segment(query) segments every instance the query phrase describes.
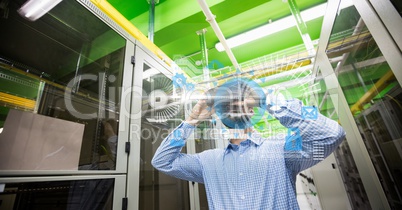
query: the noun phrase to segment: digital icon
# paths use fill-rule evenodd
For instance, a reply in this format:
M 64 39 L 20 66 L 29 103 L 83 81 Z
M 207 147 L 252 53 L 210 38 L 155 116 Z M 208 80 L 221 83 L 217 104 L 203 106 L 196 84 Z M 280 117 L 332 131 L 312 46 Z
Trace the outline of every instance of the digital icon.
M 288 130 L 288 134 L 286 137 L 285 147 L 285 151 L 301 151 L 302 149 L 302 138 L 300 134 L 300 130 L 297 128 L 289 128 Z
M 173 83 L 173 84 L 175 87 L 179 87 L 181 88 L 185 87 L 187 83 L 186 82 L 186 78 L 183 74 L 179 74 L 177 73 L 172 77 Z
M 179 147 L 181 147 L 185 145 L 185 141 L 181 139 L 171 139 L 170 144 L 170 146 Z
M 208 69 L 218 69 L 224 68 L 224 65 L 222 63 L 215 59 L 216 60 L 212 60 L 208 65 Z M 216 65 L 216 68 L 215 67 Z
M 177 129 L 173 131 L 172 136 L 170 143 L 170 146 L 174 146 L 181 147 L 185 145 L 185 142 L 183 138 L 183 134 L 181 130 L 179 129 Z
M 302 114 L 302 119 L 317 120 L 318 116 L 318 111 L 317 107 L 313 106 L 304 106 L 303 108 L 302 106 L 302 111 L 301 116 Z
M 270 114 L 268 112 L 267 119 L 270 120 L 274 119 L 274 117 Z
M 214 109 L 216 114 L 221 121 L 226 127 L 231 128 L 244 129 L 253 126 L 257 123 L 263 118 L 265 110 L 265 95 L 263 90 L 255 81 L 244 78 L 234 78 L 227 81 L 223 84 L 218 87 L 215 94 L 216 98 L 214 101 Z M 233 99 L 237 100 L 244 96 L 245 92 L 249 93 L 252 92 L 256 94 L 260 101 L 259 107 L 264 107 L 264 109 L 260 108 L 254 109 L 254 112 L 252 116 L 245 114 L 232 113 L 230 109 L 231 104 Z
M 187 91 L 191 91 L 194 90 L 195 86 L 193 83 L 187 83 L 186 86 Z

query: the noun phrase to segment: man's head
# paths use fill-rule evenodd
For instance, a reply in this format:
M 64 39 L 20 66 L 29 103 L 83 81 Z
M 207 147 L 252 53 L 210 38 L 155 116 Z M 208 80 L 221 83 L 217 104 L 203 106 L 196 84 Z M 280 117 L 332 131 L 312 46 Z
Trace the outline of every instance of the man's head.
M 257 83 L 250 80 L 237 78 L 229 81 L 218 87 L 216 90 L 214 98 L 213 105 L 218 116 L 221 120 L 223 124 L 229 128 L 245 129 L 252 126 L 262 118 L 255 117 L 254 108 L 257 107 L 263 107 L 265 103 L 265 97 L 264 93 Z M 259 115 L 262 113 L 258 113 Z

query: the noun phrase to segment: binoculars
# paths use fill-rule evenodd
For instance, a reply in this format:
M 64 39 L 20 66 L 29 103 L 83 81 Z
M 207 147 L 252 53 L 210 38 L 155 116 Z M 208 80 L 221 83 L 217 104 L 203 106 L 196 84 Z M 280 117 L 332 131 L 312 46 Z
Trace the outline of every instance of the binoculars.
M 215 109 L 215 112 L 225 126 L 232 129 L 244 129 L 252 126 L 260 120 L 264 113 L 266 105 L 266 97 L 264 92 L 258 84 L 251 80 L 235 78 L 221 85 L 206 92 L 206 98 L 208 106 Z

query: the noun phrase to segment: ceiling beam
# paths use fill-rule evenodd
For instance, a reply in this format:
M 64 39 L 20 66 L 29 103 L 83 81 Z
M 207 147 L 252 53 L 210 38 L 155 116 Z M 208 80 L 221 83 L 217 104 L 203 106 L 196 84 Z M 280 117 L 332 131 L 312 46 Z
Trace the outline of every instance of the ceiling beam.
M 157 5 L 155 11 L 155 25 L 154 32 L 156 32 L 178 22 L 187 18 L 197 13 L 201 12 L 201 8 L 198 5 L 196 1 L 169 0 L 164 2 Z M 148 24 L 149 16 L 148 12 L 145 12 L 140 15 L 130 20 L 130 22 L 134 24 L 141 31 L 146 34 L 148 28 Z M 208 3 L 211 7 L 224 1 L 224 0 L 207 0 Z

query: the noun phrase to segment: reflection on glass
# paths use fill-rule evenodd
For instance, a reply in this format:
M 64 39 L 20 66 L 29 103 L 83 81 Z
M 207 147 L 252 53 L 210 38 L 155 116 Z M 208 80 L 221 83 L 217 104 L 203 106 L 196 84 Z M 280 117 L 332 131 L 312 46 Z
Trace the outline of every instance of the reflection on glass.
M 370 156 L 390 205 L 394 209 L 402 209 L 402 182 L 400 178 L 402 174 L 402 153 L 400 149 L 402 144 L 402 126 L 400 118 L 402 110 L 402 91 L 400 85 L 396 80 L 390 67 L 382 54 L 375 41 L 354 7 L 350 7 L 341 11 L 336 19 L 332 32 L 331 41 L 327 48 L 327 56 L 333 61 L 333 66 L 338 77 L 338 79 L 359 129 Z M 356 208 L 365 209 L 364 207 L 355 206 Z
M 354 160 L 352 155 L 350 151 L 349 145 L 347 141 L 343 141 L 341 145 L 337 149 L 334 153 L 340 167 L 339 168 L 346 187 L 347 187 L 348 191 L 348 195 L 351 201 L 351 203 L 354 207 L 354 209 L 370 210 L 371 209 L 366 192 L 359 174 Z
M 195 140 L 196 153 L 200 153 L 203 151 L 216 148 L 215 141 L 215 139 L 209 139 L 208 137 L 200 136 L 199 137 L 201 138 Z M 199 189 L 199 195 L 200 209 L 203 210 L 208 210 L 208 204 L 206 192 L 204 184 L 198 183 Z M 209 122 L 203 122 L 198 126 L 202 129 L 206 129 L 215 127 Z M 201 131 L 199 132 L 203 133 L 205 132 Z
M 113 201 L 114 179 L 101 179 L 97 180 L 58 181 L 35 182 L 21 183 L 15 183 L 5 184 L 4 192 L 0 192 L 0 209 L 9 210 L 38 209 L 72 210 L 81 209 L 91 209 L 95 210 L 99 209 L 109 210 L 113 209 Z
M 342 177 L 345 187 L 347 190 L 349 199 L 354 209 L 370 210 L 371 209 L 369 201 L 361 179 L 358 171 L 353 157 L 350 151 L 349 145 L 347 141 L 343 141 L 334 152 L 335 157 L 339 166 L 338 168 Z M 328 89 L 325 84 L 323 75 L 320 68 L 316 78 L 320 83 L 321 90 L 324 91 L 318 94 L 319 107 L 320 113 L 336 121 L 339 121 L 339 117 L 335 109 L 337 105 L 333 103 L 332 98 L 332 93 Z
M 172 81 L 157 70 L 152 68 L 144 63 L 143 83 L 142 92 L 143 90 L 141 129 L 139 133 L 141 139 L 140 170 L 139 209 L 143 210 L 156 209 L 171 210 L 184 209 L 190 209 L 189 187 L 187 181 L 177 179 L 164 174 L 156 170 L 151 164 L 152 157 L 164 138 L 170 133 L 172 129 L 178 126 L 184 118 L 182 112 L 182 107 L 175 97 L 173 85 Z M 181 152 L 187 152 L 185 146 Z
M 0 34 L 0 86 L 0 146 L 0 159 L 9 161 L 0 163 L 0 170 L 115 170 L 115 162 L 117 135 L 124 54 L 125 40 L 99 19 L 74 0 L 64 0 L 41 18 L 33 22 L 24 19 L 16 11 L 26 0 L 9 1 L 9 12 L 6 18 L 0 18 L 0 26 L 3 30 Z M 25 151 L 19 154 L 15 151 Z M 64 164 L 59 164 L 61 160 Z

